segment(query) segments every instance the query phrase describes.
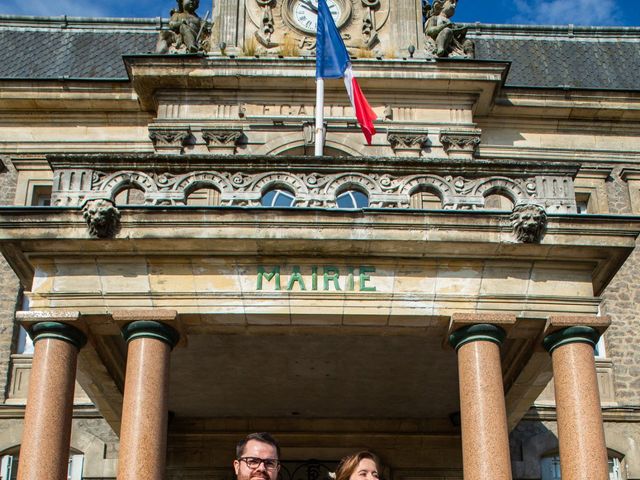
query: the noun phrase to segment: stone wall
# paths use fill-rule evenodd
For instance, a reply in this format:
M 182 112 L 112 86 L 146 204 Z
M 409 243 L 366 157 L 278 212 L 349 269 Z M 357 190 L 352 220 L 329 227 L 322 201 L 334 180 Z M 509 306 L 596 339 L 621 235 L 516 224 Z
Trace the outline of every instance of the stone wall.
M 640 276 L 640 247 L 637 247 L 605 291 L 602 313 L 612 316 L 612 324 L 605 336 L 605 344 L 608 357 L 614 361 L 614 368 L 616 384 L 616 400 L 622 406 L 640 406 L 640 351 L 637 347 L 640 342 L 639 316 L 640 296 L 640 288 L 637 283 Z M 631 214 L 631 210 L 628 186 L 620 177 L 620 168 L 616 168 L 612 173 L 608 186 L 610 209 L 612 214 Z
M 4 258 L 0 256 L 0 403 L 5 401 L 8 382 L 8 375 L 10 364 L 10 357 L 16 336 L 14 329 L 14 314 L 19 293 L 19 284 L 16 276 Z M 0 173 L 0 205 L 12 205 L 14 200 L 17 174 L 15 169 L 7 157 L 0 158 L 6 169 Z

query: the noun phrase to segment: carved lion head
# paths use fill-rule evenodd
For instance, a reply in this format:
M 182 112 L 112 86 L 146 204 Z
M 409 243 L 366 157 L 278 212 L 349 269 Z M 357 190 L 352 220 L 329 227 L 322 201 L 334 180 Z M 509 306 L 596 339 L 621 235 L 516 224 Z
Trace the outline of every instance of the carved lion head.
M 528 205 L 518 205 L 514 208 L 510 217 L 512 227 L 517 240 L 524 243 L 540 243 L 545 232 L 547 224 L 547 216 L 543 207 L 539 205 L 530 204 Z
M 120 213 L 113 203 L 109 200 L 104 199 L 88 200 L 83 208 L 83 217 L 87 223 L 90 236 L 97 238 L 114 238 L 120 229 Z

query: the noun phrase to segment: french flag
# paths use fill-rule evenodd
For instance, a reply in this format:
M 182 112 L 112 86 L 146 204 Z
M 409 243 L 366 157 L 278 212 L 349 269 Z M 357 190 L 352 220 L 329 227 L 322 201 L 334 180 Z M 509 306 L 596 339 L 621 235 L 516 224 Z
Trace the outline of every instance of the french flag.
M 369 145 L 376 132 L 373 123 L 378 117 L 368 103 L 353 73 L 352 66 L 349 55 L 325 0 L 318 0 L 317 45 L 316 78 L 344 78 L 345 85 L 352 105 L 355 111 L 358 122 Z

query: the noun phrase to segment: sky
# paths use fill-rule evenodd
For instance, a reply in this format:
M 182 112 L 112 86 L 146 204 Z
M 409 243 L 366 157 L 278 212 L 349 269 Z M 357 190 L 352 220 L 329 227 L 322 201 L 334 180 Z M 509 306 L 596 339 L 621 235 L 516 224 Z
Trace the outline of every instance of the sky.
M 640 26 L 640 0 L 459 0 L 458 9 L 453 20 L 461 22 L 506 23 L 548 25 L 565 25 L 628 26 Z M 0 0 L 0 14 L 47 16 L 56 16 L 65 15 L 72 16 L 133 17 L 168 17 L 170 10 L 176 5 L 174 0 Z M 202 0 L 199 12 L 202 17 L 211 8 L 211 0 Z

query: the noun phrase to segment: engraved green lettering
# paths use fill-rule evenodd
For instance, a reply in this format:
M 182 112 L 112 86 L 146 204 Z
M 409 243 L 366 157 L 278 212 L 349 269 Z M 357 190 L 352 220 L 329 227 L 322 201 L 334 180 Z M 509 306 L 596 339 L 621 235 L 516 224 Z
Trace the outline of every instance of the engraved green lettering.
M 318 288 L 318 267 L 313 265 L 312 270 L 312 290 L 317 292 Z
M 371 276 L 368 274 L 376 272 L 376 268 L 372 266 L 362 266 L 359 268 L 360 276 L 360 292 L 374 292 L 377 290 L 375 286 L 368 286 L 365 284 L 371 280 Z
M 354 281 L 354 268 L 352 267 L 348 267 L 347 285 L 346 288 L 347 291 L 353 291 L 355 290 Z
M 269 282 L 275 278 L 275 290 L 281 290 L 280 271 L 280 266 L 274 266 L 271 272 L 267 273 L 263 266 L 258 266 L 257 281 L 257 290 L 259 291 L 263 290 L 263 279 Z
M 329 290 L 329 282 L 333 280 L 334 287 L 336 291 L 341 291 L 339 280 L 340 273 L 337 267 L 330 266 L 326 266 L 324 269 L 324 290 L 327 291 Z
M 299 265 L 292 268 L 292 273 L 289 280 L 287 287 L 287 291 L 292 291 L 295 283 L 299 283 L 300 289 L 302 291 L 306 291 L 304 280 L 301 274 Z

